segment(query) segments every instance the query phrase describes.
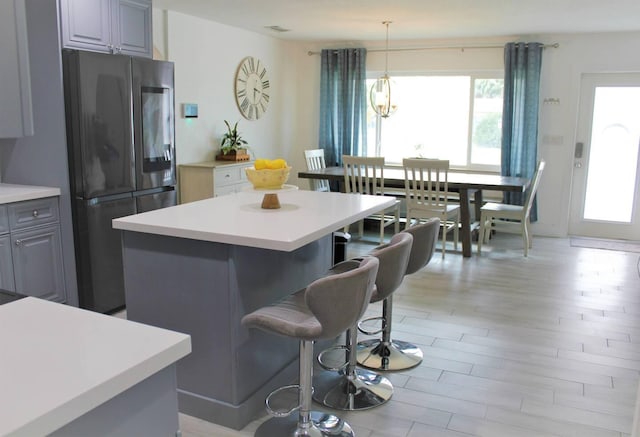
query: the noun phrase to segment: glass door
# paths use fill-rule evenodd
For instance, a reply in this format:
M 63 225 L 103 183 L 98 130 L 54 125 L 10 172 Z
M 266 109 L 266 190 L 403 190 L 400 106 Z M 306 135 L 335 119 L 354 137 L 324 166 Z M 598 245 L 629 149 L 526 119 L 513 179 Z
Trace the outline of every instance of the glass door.
M 569 233 L 573 235 L 602 238 L 640 240 L 640 196 L 638 192 L 639 177 L 640 121 L 640 74 L 585 74 L 582 79 L 577 137 L 574 154 L 572 201 L 570 212 Z

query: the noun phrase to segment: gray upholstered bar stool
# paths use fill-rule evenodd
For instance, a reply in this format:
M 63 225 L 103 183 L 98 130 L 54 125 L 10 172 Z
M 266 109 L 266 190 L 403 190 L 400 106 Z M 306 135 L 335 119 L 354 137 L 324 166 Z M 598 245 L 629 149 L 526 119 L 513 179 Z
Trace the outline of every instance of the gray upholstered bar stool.
M 393 393 L 393 386 L 388 379 L 375 372 L 357 367 L 356 353 L 357 341 L 357 321 L 346 331 L 346 344 L 333 349 L 343 350 L 346 356 L 344 363 L 332 367 L 327 365 L 325 361 L 325 355 L 331 353 L 332 349 L 324 350 L 317 358 L 324 370 L 317 373 L 313 384 L 314 388 L 313 399 L 318 402 L 331 408 L 342 410 L 359 410 L 372 408 L 381 405 L 390 399 Z M 400 284 L 405 274 L 413 239 L 411 234 L 402 232 L 393 236 L 388 244 L 380 246 L 368 255 L 379 259 L 379 268 L 371 301 L 381 300 L 394 291 Z M 349 268 L 358 260 L 354 259 L 333 266 L 332 272 L 339 272 Z
M 358 364 L 374 370 L 391 371 L 407 369 L 417 366 L 423 360 L 423 352 L 416 346 L 408 342 L 391 339 L 393 293 L 385 297 L 375 293 L 372 297 L 372 303 L 383 299 L 382 317 L 368 319 L 361 322 L 359 326 L 359 331 L 366 334 L 373 335 L 381 333 L 381 338 L 363 341 L 358 343 L 357 352 L 357 360 Z M 407 228 L 400 233 L 410 233 L 414 238 L 408 265 L 406 271 L 406 275 L 415 273 L 428 264 L 433 255 L 438 237 L 440 222 L 439 218 L 433 218 L 424 223 Z M 380 319 L 383 327 L 377 331 L 371 332 L 361 327 L 368 321 Z
M 301 290 L 278 303 L 257 310 L 245 316 L 242 320 L 244 326 L 259 329 L 300 340 L 299 364 L 299 385 L 289 386 L 273 391 L 267 398 L 266 403 L 268 412 L 275 416 L 262 424 L 255 432 L 255 436 L 262 437 L 287 436 L 326 436 L 349 437 L 354 435 L 348 424 L 332 414 L 311 411 L 313 364 L 313 341 L 334 338 L 349 327 L 354 325 L 363 314 L 371 298 L 380 261 L 373 257 L 365 257 L 354 269 L 341 273 L 320 278 Z M 283 391 L 294 389 L 297 395 L 297 405 L 278 411 L 271 407 L 270 399 Z M 289 416 L 298 409 L 298 418 Z

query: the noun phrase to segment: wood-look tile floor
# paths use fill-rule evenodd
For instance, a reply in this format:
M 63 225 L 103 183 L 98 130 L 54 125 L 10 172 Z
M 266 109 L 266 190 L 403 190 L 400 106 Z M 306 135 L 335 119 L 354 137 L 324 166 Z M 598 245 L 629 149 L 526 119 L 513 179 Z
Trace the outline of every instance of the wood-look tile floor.
M 392 399 L 382 407 L 360 412 L 334 412 L 348 421 L 359 437 L 411 437 L 528 436 L 621 437 L 630 435 L 640 368 L 640 282 L 638 270 L 639 253 L 571 247 L 568 239 L 534 237 L 534 246 L 527 258 L 523 257 L 520 236 L 499 233 L 483 248 L 483 255 L 465 259 L 450 250 L 443 261 L 439 250 L 426 268 L 407 278 L 394 296 L 393 337 L 418 344 L 425 353 L 422 364 L 411 370 L 387 374 L 395 388 Z M 259 418 L 239 432 L 181 414 L 180 423 L 183 437 L 226 436 L 251 436 L 265 417 Z M 376 245 L 354 241 L 349 246 L 349 256 L 368 251 Z M 369 306 L 368 315 L 379 315 L 381 306 L 377 304 Z

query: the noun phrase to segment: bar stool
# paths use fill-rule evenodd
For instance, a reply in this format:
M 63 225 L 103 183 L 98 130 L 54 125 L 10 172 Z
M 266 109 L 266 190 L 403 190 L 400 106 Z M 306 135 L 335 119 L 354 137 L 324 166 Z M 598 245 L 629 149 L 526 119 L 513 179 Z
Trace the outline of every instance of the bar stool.
M 383 301 L 382 317 L 366 319 L 359 324 L 358 329 L 365 334 L 372 335 L 382 333 L 381 338 L 363 341 L 358 343 L 357 352 L 357 361 L 360 365 L 373 370 L 390 371 L 403 370 L 417 366 L 423 360 L 423 352 L 416 346 L 407 342 L 391 339 L 393 295 L 389 294 Z M 400 233 L 410 233 L 413 237 L 413 243 L 405 275 L 415 273 L 428 264 L 435 250 L 439 230 L 440 222 L 439 218 L 433 218 L 424 223 L 407 228 Z M 373 332 L 365 330 L 362 325 L 371 320 L 382 320 L 382 329 Z M 374 293 L 371 302 L 380 301 L 380 295 Z
M 298 339 L 300 343 L 299 362 L 299 384 L 280 388 L 271 393 L 266 400 L 267 411 L 274 417 L 263 423 L 255 432 L 255 437 L 292 436 L 325 436 L 352 437 L 353 432 L 348 424 L 332 414 L 310 411 L 312 399 L 313 351 L 313 341 L 334 338 L 356 323 L 365 311 L 372 294 L 380 261 L 373 257 L 365 257 L 354 269 L 341 273 L 323 277 L 278 303 L 257 310 L 243 317 L 242 324 L 249 328 L 256 328 L 276 334 Z M 272 398 L 286 390 L 296 390 L 298 404 L 288 409 L 277 410 L 271 406 Z M 287 417 L 297 410 L 299 417 Z
M 318 357 L 318 362 L 324 370 L 318 373 L 314 380 L 313 400 L 333 409 L 353 411 L 372 408 L 387 402 L 393 394 L 393 386 L 389 380 L 377 373 L 364 369 L 357 368 L 356 352 L 357 342 L 357 321 L 346 331 L 346 344 L 321 352 Z M 411 234 L 402 232 L 393 236 L 389 243 L 381 246 L 369 255 L 379 259 L 379 268 L 371 301 L 382 300 L 399 286 L 404 276 L 409 259 L 413 238 Z M 333 367 L 326 364 L 325 356 L 336 349 L 345 351 L 345 362 Z M 349 269 L 358 262 L 356 258 L 333 266 L 332 273 L 342 272 Z

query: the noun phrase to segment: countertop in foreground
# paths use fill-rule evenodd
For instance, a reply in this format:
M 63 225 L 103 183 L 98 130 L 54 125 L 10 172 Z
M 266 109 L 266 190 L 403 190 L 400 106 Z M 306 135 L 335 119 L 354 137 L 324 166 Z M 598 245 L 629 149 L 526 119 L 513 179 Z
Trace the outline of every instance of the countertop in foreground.
M 65 425 L 180 359 L 191 352 L 190 336 L 32 297 L 29 297 L 0 306 L 0 348 L 2 355 L 0 362 L 0 435 L 33 436 L 47 435 Z

